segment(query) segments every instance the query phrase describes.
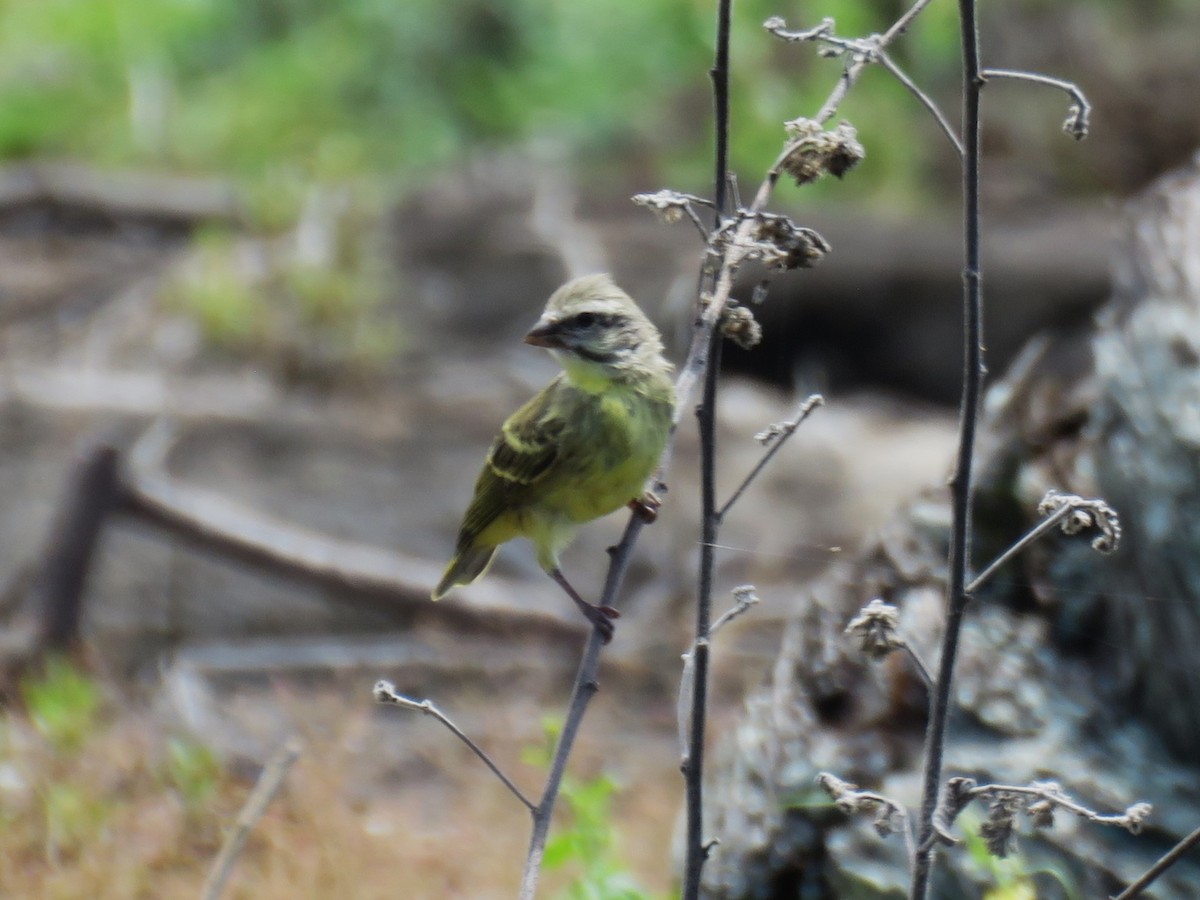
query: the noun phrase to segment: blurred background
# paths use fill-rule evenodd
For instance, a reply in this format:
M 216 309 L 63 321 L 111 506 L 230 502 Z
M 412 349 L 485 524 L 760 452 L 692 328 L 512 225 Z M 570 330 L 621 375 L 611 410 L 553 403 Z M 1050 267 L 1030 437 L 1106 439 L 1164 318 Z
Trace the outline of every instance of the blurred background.
M 607 270 L 649 310 L 681 359 L 702 245 L 690 224 L 661 225 L 627 198 L 664 187 L 709 194 L 713 4 L 707 0 L 507 0 L 3 0 L 0 4 L 0 576 L 7 686 L 0 742 L 0 894 L 7 896 L 193 897 L 261 763 L 291 734 L 306 748 L 237 868 L 232 896 L 511 897 L 524 853 L 526 815 L 445 731 L 423 717 L 372 708 L 369 686 L 380 676 L 439 704 L 536 794 L 583 633 L 571 607 L 521 546 L 506 549 L 490 578 L 434 607 L 423 598 L 447 558 L 478 467 L 499 421 L 555 373 L 553 361 L 519 342 L 552 289 L 571 275 Z M 719 589 L 753 580 L 765 600 L 719 651 L 716 723 L 735 715 L 743 689 L 760 681 L 798 588 L 883 523 L 904 498 L 945 476 L 951 457 L 959 364 L 958 160 L 923 108 L 883 71 L 868 70 L 841 109 L 866 148 L 866 160 L 842 182 L 781 186 L 772 208 L 822 232 L 834 249 L 820 268 L 779 278 L 760 309 L 766 340 L 751 353 L 730 348 L 722 414 L 722 488 L 729 491 L 761 452 L 751 437 L 818 389 L 828 401 L 735 511 L 722 534 Z M 1007 82 L 988 87 L 984 138 L 990 369 L 999 375 L 1032 334 L 1083 327 L 1108 294 L 1109 231 L 1116 203 L 1194 155 L 1200 139 L 1194 48 L 1200 9 L 1186 0 L 1022 0 L 983 9 L 986 63 L 1076 80 L 1094 104 L 1092 137 L 1078 145 L 1061 132 L 1066 96 Z M 582 878 L 665 895 L 678 787 L 673 705 L 696 556 L 695 441 L 685 418 L 665 513 L 640 544 L 601 693 L 586 726 L 561 849 L 548 896 Z M 747 197 L 782 145 L 782 121 L 816 112 L 843 63 L 772 39 L 760 24 L 774 14 L 800 29 L 832 15 L 842 36 L 881 32 L 906 6 L 898 2 L 741 0 L 733 26 L 732 164 Z M 955 119 L 958 113 L 956 7 L 934 2 L 892 56 Z M 105 507 L 88 568 L 69 558 L 71 505 L 97 452 L 115 455 L 123 502 Z M 588 527 L 565 563 L 577 584 L 598 586 L 621 517 Z M 50 619 L 65 624 L 72 662 L 41 666 Z M 312 579 L 300 570 L 323 559 L 363 577 Z M 248 535 L 239 555 L 204 537 L 206 527 Z M 88 573 L 70 608 L 69 570 Z

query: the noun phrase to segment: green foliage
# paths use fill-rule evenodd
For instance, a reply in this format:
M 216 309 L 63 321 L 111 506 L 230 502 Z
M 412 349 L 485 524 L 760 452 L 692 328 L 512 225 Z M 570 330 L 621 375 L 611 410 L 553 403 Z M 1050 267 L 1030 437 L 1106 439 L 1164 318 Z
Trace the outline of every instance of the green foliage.
M 194 316 L 208 340 L 220 346 L 237 347 L 254 343 L 259 332 L 266 327 L 263 321 L 267 315 L 262 296 L 235 266 L 235 237 L 224 230 L 211 230 L 197 235 L 192 263 L 175 284 L 169 285 L 167 295 L 170 303 Z
M 52 859 L 75 851 L 97 833 L 111 816 L 114 810 L 113 802 L 96 791 L 93 785 L 64 780 L 46 784 L 41 795 L 42 811 L 45 818 L 45 837 L 47 854 Z
M 25 681 L 20 688 L 30 721 L 56 752 L 64 754 L 76 751 L 91 734 L 98 724 L 101 705 L 101 694 L 95 683 L 64 659 L 51 659 L 40 676 Z
M 617 855 L 617 836 L 613 817 L 612 802 L 617 791 L 617 784 L 604 774 L 587 780 L 564 776 L 560 789 L 559 806 L 569 819 L 569 825 L 558 825 L 546 844 L 543 865 L 546 870 L 565 870 L 572 873 L 572 880 L 561 896 L 567 900 L 651 900 L 651 895 L 644 891 L 621 863 Z M 547 718 L 543 723 L 547 739 L 542 747 L 528 748 L 523 755 L 524 762 L 548 769 L 561 723 Z
M 714 26 L 713 4 L 707 0 L 610 0 L 604 3 L 461 0 L 345 0 L 336 4 L 317 0 L 5 0 L 0 3 L 0 158 L 55 153 L 123 164 L 146 162 L 192 170 L 215 170 L 278 181 L 280 171 L 317 180 L 419 172 L 477 145 L 551 135 L 585 150 L 636 146 L 667 162 L 671 176 L 706 182 L 710 141 L 708 79 Z M 760 174 L 781 144 L 783 120 L 813 113 L 836 79 L 842 61 L 818 60 L 814 46 L 781 46 L 761 30 L 763 19 L 781 13 L 797 28 L 834 15 L 841 35 L 865 34 L 884 27 L 901 6 L 830 0 L 800 9 L 779 0 L 744 0 L 735 5 L 732 154 L 736 169 Z M 870 72 L 847 106 L 874 163 L 855 180 L 877 184 L 904 171 L 926 142 L 912 140 L 912 121 L 924 114 L 881 73 Z M 921 50 L 904 61 L 918 80 L 955 56 L 951 7 L 934 4 L 906 39 Z
M 261 237 L 238 236 L 217 228 L 198 234 L 190 260 L 164 288 L 167 307 L 194 316 L 208 344 L 237 357 L 252 358 L 269 365 L 284 380 L 319 386 L 367 381 L 383 370 L 403 346 L 399 323 L 385 312 L 383 301 L 384 272 L 379 258 L 365 236 L 369 225 L 350 216 L 332 218 L 333 237 L 327 255 L 314 259 L 301 259 L 292 242 Z
M 192 813 L 203 812 L 220 787 L 222 772 L 220 761 L 211 749 L 199 743 L 179 738 L 170 738 L 167 744 L 167 753 L 164 770 L 168 781 L 182 799 L 185 808 Z

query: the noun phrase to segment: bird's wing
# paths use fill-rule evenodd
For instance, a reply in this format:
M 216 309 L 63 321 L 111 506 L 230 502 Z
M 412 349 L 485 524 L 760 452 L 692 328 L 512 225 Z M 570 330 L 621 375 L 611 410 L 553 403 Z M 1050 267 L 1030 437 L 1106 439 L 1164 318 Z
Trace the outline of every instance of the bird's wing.
M 531 487 L 546 476 L 560 456 L 562 435 L 566 424 L 561 406 L 555 402 L 562 378 L 556 380 L 514 413 L 504 424 L 491 449 L 476 484 L 474 498 L 464 518 L 459 537 L 460 546 L 470 543 L 506 510 L 520 504 L 529 494 Z

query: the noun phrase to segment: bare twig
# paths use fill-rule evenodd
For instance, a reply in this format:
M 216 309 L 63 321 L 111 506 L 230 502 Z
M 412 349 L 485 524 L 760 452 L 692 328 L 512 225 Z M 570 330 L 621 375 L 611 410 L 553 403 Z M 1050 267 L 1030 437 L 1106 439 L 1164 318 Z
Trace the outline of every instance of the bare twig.
M 1200 843 L 1200 829 L 1199 827 L 1181 840 L 1140 877 L 1112 900 L 1129 900 L 1142 894 L 1155 880 L 1172 866 L 1190 850 Z
M 1072 82 L 1037 73 L 1002 69 L 985 69 L 980 73 L 983 79 L 1004 79 L 1024 81 L 1056 88 L 1068 94 L 1072 100 L 1067 119 L 1063 122 L 1063 130 L 1077 140 L 1087 137 L 1089 131 L 1091 106 L 1080 88 Z
M 403 708 L 421 712 L 434 717 L 471 749 L 523 805 L 532 811 L 536 807 L 503 772 L 484 750 L 459 728 L 429 699 L 417 701 L 397 693 L 393 684 L 385 680 L 376 681 L 373 691 L 374 700 L 379 703 L 399 706 Z
M 1051 489 L 1039 504 L 1038 513 L 1049 516 L 1003 552 L 968 584 L 966 592 L 972 595 L 989 580 L 999 568 L 1036 540 L 1060 524 L 1065 534 L 1076 534 L 1086 529 L 1097 529 L 1100 533 L 1093 541 L 1093 546 L 1098 552 L 1112 553 L 1120 542 L 1121 530 L 1119 520 L 1114 510 L 1102 500 L 1090 500 L 1071 494 L 1063 494 Z
M 900 647 L 906 654 L 928 690 L 932 693 L 934 689 L 934 680 L 931 672 L 929 668 L 922 658 L 909 642 L 905 639 Z
M 964 154 L 962 144 L 950 123 L 937 105 L 884 51 L 902 33 L 932 0 L 919 0 L 882 35 L 877 34 L 862 38 L 842 38 L 834 34 L 834 19 L 826 18 L 819 26 L 803 31 L 787 31 L 783 18 L 773 17 L 764 24 L 765 28 L 780 39 L 790 42 L 810 42 L 823 44 L 829 48 L 823 55 L 846 55 L 848 59 L 839 87 L 840 92 L 839 101 L 866 65 L 876 63 L 881 65 L 929 111 L 960 157 Z M 833 109 L 823 108 L 816 118 L 821 123 L 832 115 Z
M 690 758 L 689 739 L 691 727 L 691 715 L 694 692 L 696 641 L 692 645 L 682 656 L 683 668 L 677 704 L 677 721 L 679 734 L 681 765 L 686 767 Z M 711 644 L 712 637 L 723 627 L 733 620 L 746 612 L 760 601 L 753 585 L 741 585 L 733 589 L 734 605 L 713 622 L 710 628 L 707 643 Z
M 1153 809 L 1149 803 L 1135 803 L 1119 814 L 1101 814 L 1074 800 L 1056 782 L 1035 782 L 1026 786 L 993 784 L 978 785 L 972 778 L 956 777 L 947 783 L 942 806 L 937 815 L 943 842 L 956 842 L 946 832 L 963 809 L 973 801 L 981 799 L 989 802 L 989 815 L 979 830 L 991 854 L 1004 859 L 1015 847 L 1017 814 L 1025 811 L 1035 828 L 1046 829 L 1053 827 L 1055 809 L 1062 809 L 1095 824 L 1124 828 L 1132 834 L 1139 834 Z
M 875 812 L 874 827 L 878 835 L 885 838 L 899 829 L 903 835 L 910 865 L 916 852 L 910 819 L 906 808 L 895 800 L 874 792 L 859 790 L 857 785 L 847 782 L 828 772 L 821 772 L 816 777 L 816 781 L 832 798 L 839 809 L 848 814 Z
M 932 864 L 934 830 L 953 677 L 963 616 L 968 598 L 966 588 L 970 557 L 973 453 L 983 374 L 982 293 L 980 234 L 980 97 L 982 84 L 975 0 L 959 0 L 963 69 L 963 132 L 964 138 L 963 181 L 964 207 L 963 218 L 965 253 L 964 276 L 963 385 L 960 412 L 960 432 L 955 471 L 951 483 L 953 517 L 950 544 L 946 618 L 940 660 L 927 729 L 917 853 L 914 858 L 910 900 L 923 900 L 927 895 Z
M 943 133 L 951 143 L 960 159 L 964 153 L 962 143 L 946 116 L 929 95 L 924 92 L 891 58 L 885 51 L 879 49 L 877 57 L 880 64 L 925 107 L 933 117 Z
M 719 630 L 746 612 L 761 601 L 756 592 L 755 586 L 751 584 L 737 586 L 730 591 L 734 599 L 734 605 L 713 622 L 709 630 L 710 638 L 716 634 Z
M 914 4 L 886 31 L 880 40 L 881 47 L 885 47 L 891 44 L 896 39 L 907 31 L 920 13 L 930 4 L 933 0 L 917 0 Z
M 1071 513 L 1070 507 L 1063 507 L 1041 522 L 1004 551 L 994 560 L 967 585 L 966 590 L 967 594 L 975 594 L 1003 565 L 1036 540 L 1053 529 Z
M 703 838 L 703 770 L 707 707 L 708 670 L 713 578 L 715 563 L 715 546 L 721 518 L 716 510 L 716 489 L 715 485 L 717 385 L 724 337 L 719 328 L 710 333 L 702 399 L 696 411 L 700 442 L 702 539 L 698 578 L 694 645 L 684 668 L 690 667 L 691 694 L 688 748 L 681 765 L 686 787 L 685 853 L 682 893 L 683 900 L 695 900 L 699 897 L 702 868 L 712 845 Z M 729 102 L 729 59 L 732 0 L 718 0 L 715 58 L 710 74 L 713 86 L 715 158 L 714 185 L 714 233 L 720 233 L 727 213 Z M 727 298 L 716 309 L 715 323 L 724 315 Z
M 717 0 L 717 28 L 714 64 L 709 72 L 713 86 L 714 110 L 714 169 L 714 199 L 715 203 L 714 226 L 719 227 L 728 210 L 726 197 L 729 175 L 728 163 L 729 95 L 729 59 L 732 0 Z
M 706 372 L 703 397 L 696 411 L 699 425 L 701 458 L 702 537 L 697 598 L 695 640 L 689 660 L 692 670 L 688 749 L 681 765 L 686 784 L 686 825 L 683 900 L 696 900 L 699 896 L 701 873 L 707 854 L 703 831 L 703 770 L 707 707 L 708 669 L 711 632 L 711 604 L 716 545 L 720 523 L 716 508 L 715 469 L 716 451 L 716 390 L 723 336 L 718 329 L 712 333 L 709 364 Z
M 816 407 L 824 405 L 824 397 L 819 394 L 812 394 L 800 406 L 796 414 L 791 420 L 769 426 L 765 431 L 757 434 L 755 439 L 767 447 L 766 452 L 716 514 L 718 521 L 722 520 L 731 508 L 784 444 Z
M 233 829 L 228 835 L 210 870 L 201 894 L 203 900 L 217 900 L 223 892 L 234 865 L 244 847 L 251 831 L 264 814 L 283 783 L 289 771 L 301 753 L 302 745 L 297 738 L 293 737 L 286 740 L 265 764 L 259 778 L 239 813 Z
M 576 676 L 562 730 L 559 736 L 542 796 L 532 812 L 533 824 L 519 895 L 522 900 L 534 900 L 551 820 L 567 762 L 589 701 L 598 689 L 597 678 L 602 640 L 598 630 L 591 629 Z M 630 516 L 620 542 L 612 551 L 610 564 L 599 606 L 613 606 L 616 602 L 638 535 L 646 523 L 641 514 L 634 512 Z
M 697 196 L 665 189 L 656 192 L 635 194 L 631 199 L 634 204 L 651 210 L 666 223 L 671 224 L 679 220 L 685 215 L 691 220 L 698 230 L 703 240 L 707 242 L 710 236 L 709 231 L 703 223 L 695 209 L 697 205 L 713 207 L 713 203 Z

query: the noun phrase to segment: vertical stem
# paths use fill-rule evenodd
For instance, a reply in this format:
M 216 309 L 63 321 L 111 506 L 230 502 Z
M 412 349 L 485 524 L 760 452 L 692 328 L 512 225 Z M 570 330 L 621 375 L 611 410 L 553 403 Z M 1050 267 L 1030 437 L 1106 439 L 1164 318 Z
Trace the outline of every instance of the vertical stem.
M 718 228 L 727 212 L 729 92 L 729 37 L 730 33 L 732 0 L 718 0 L 717 36 L 714 65 L 710 70 L 714 94 L 715 140 L 715 166 L 714 189 L 715 221 Z
M 714 310 L 714 326 L 708 337 L 708 349 L 701 403 L 697 409 L 701 457 L 702 535 L 698 582 L 695 641 L 692 653 L 692 688 L 688 748 L 682 767 L 686 788 L 686 828 L 683 900 L 698 900 L 702 869 L 707 853 L 703 831 L 703 771 L 708 679 L 714 557 L 720 520 L 717 508 L 715 481 L 716 436 L 715 431 L 717 383 L 720 367 L 723 335 L 720 326 L 721 310 Z M 729 94 L 729 46 L 732 0 L 718 0 L 717 33 L 714 65 L 710 71 L 714 94 L 715 146 L 714 196 L 716 227 L 720 227 L 727 211 Z
M 960 435 L 955 473 L 951 483 L 953 517 L 947 595 L 947 615 L 937 679 L 928 722 L 917 855 L 914 862 L 910 900 L 923 900 L 927 896 L 934 850 L 934 821 L 939 797 L 946 730 L 952 682 L 964 609 L 967 601 L 966 585 L 970 562 L 972 467 L 983 363 L 982 334 L 982 284 L 980 260 L 980 210 L 979 187 L 980 153 L 980 96 L 982 87 L 975 0 L 959 0 L 963 69 L 963 120 L 964 152 L 963 175 L 965 261 L 964 274 L 964 322 L 963 389 L 960 416 Z
M 716 442 L 715 429 L 717 384 L 723 336 L 718 325 L 712 334 L 702 399 L 697 411 L 700 437 L 702 508 L 702 534 L 697 603 L 696 638 L 693 654 L 693 679 L 688 754 L 683 767 L 686 784 L 686 849 L 683 900 L 694 900 L 699 897 L 701 872 L 707 854 L 703 831 L 703 773 L 712 599 L 715 548 L 720 524 L 716 506 L 715 469 Z

